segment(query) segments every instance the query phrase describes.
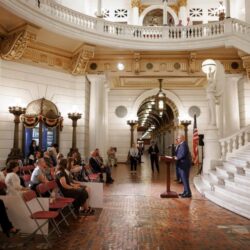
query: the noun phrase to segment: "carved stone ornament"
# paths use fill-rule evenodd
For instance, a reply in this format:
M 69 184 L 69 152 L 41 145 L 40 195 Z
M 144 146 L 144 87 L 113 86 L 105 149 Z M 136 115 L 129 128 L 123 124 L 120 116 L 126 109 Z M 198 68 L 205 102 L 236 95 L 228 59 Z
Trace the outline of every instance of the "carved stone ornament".
M 247 56 L 242 56 L 243 66 L 246 70 L 247 75 L 250 80 L 250 55 L 245 55 Z
M 94 56 L 94 51 L 95 47 L 87 45 L 83 45 L 75 54 L 72 59 L 72 69 L 71 73 L 74 75 L 82 75 L 86 73 L 86 71 L 90 58 L 91 60 Z
M 139 74 L 140 72 L 140 53 L 135 53 L 134 56 L 134 70 L 135 74 Z
M 28 25 L 23 29 L 18 31 L 6 37 L 2 40 L 1 47 L 1 57 L 6 60 L 16 60 L 20 59 L 23 55 L 27 47 L 30 42 L 36 39 L 36 35 L 34 32 L 36 28 L 34 30 L 34 27 Z
M 197 54 L 195 52 L 191 52 L 189 58 L 189 71 L 190 73 L 194 73 L 196 69 L 196 58 Z
M 141 6 L 141 0 L 131 0 L 131 7 L 134 8 L 135 7 L 140 8 Z
M 187 0 L 179 0 L 178 4 L 180 7 L 183 6 L 187 6 Z

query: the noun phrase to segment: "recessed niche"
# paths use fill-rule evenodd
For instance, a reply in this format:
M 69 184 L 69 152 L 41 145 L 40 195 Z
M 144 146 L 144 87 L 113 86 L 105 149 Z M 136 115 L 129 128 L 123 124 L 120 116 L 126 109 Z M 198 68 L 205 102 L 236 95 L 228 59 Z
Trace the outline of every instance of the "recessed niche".
M 178 70 L 182 67 L 181 66 L 179 62 L 175 62 L 177 63 L 174 63 L 174 67 L 177 71 Z
M 201 111 L 199 107 L 197 106 L 191 106 L 188 111 L 188 113 L 190 117 L 194 117 L 195 113 L 197 118 L 198 117 L 199 117 L 201 113 Z
M 237 62 L 232 62 L 231 64 L 231 68 L 236 70 L 237 69 L 239 68 L 239 63 Z
M 149 70 L 153 69 L 153 64 L 151 63 L 147 63 L 146 66 L 147 69 Z
M 116 116 L 120 118 L 124 118 L 127 114 L 128 112 L 126 107 L 124 106 L 118 106 L 115 110 L 115 112 Z
M 92 70 L 96 70 L 98 66 L 96 63 L 91 63 L 90 66 L 91 71 Z

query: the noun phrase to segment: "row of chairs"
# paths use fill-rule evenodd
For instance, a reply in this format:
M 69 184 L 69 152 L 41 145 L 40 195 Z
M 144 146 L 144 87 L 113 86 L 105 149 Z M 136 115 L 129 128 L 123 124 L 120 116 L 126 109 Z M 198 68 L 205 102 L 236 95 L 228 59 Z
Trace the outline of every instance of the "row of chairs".
M 56 183 L 54 180 L 49 182 L 39 184 L 36 188 L 37 194 L 32 190 L 23 193 L 23 199 L 25 202 L 27 208 L 30 213 L 30 218 L 34 220 L 37 226 L 36 230 L 28 237 L 27 242 L 39 231 L 48 244 L 50 245 L 49 239 L 48 239 L 50 235 L 55 231 L 59 237 L 62 234 L 58 226 L 63 222 L 68 226 L 70 226 L 66 218 L 71 214 L 74 218 L 78 218 L 74 212 L 73 206 L 74 198 L 68 198 L 60 196 L 53 197 L 50 198 L 49 207 L 49 211 L 45 210 L 36 194 L 42 197 L 47 192 L 51 194 L 58 191 L 58 188 Z M 30 204 L 31 200 L 35 200 L 41 209 L 41 210 L 34 212 L 33 213 Z M 47 222 L 52 228 L 52 229 L 47 236 L 42 229 Z M 45 222 L 39 225 L 39 220 L 45 220 Z

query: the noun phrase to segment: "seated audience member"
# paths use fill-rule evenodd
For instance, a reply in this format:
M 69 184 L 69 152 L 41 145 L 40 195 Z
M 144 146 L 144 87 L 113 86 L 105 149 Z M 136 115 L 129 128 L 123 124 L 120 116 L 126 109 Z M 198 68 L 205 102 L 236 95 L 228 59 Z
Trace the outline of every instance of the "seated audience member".
M 88 214 L 93 214 L 94 210 L 90 207 L 88 206 L 87 202 L 86 202 L 89 196 L 87 191 L 85 187 L 78 184 L 71 181 L 69 176 L 66 172 L 67 167 L 68 163 L 66 159 L 63 159 L 59 162 L 56 175 L 56 180 L 59 188 L 63 195 L 66 197 L 74 198 L 75 200 L 73 203 L 75 210 L 77 214 L 81 213 Z
M 0 181 L 5 182 L 5 178 L 7 174 L 7 170 L 6 166 L 2 166 L 4 167 L 1 167 L 0 174 Z
M 6 191 L 7 191 L 5 182 L 5 178 L 7 174 L 6 168 L 5 166 L 1 168 L 0 171 L 0 183 L 1 181 L 0 186 L 0 195 L 6 195 Z
M 91 166 L 94 173 L 102 173 L 106 173 L 107 179 L 106 178 L 106 183 L 110 184 L 114 181 L 111 176 L 111 172 L 110 167 L 108 167 L 104 166 L 103 162 L 100 157 L 97 150 L 96 150 L 92 152 L 89 161 L 90 166 Z M 103 181 L 103 175 L 101 174 L 100 176 L 102 183 Z
M 56 148 L 52 147 L 51 148 L 47 148 L 49 149 L 47 150 L 49 154 L 49 158 L 50 156 L 52 166 L 55 167 L 57 164 L 57 155 Z
M 14 227 L 13 226 L 8 217 L 4 203 L 0 198 L 0 224 L 2 228 L 3 233 L 6 234 L 7 237 L 10 237 L 11 234 L 16 234 L 20 231 Z
M 76 165 L 73 163 L 75 163 L 73 158 L 71 156 L 70 158 L 69 156 L 68 161 L 69 168 L 68 168 L 70 172 L 76 174 L 76 175 L 79 174 L 82 168 L 80 165 Z
M 43 158 L 46 164 L 46 167 L 44 171 L 45 171 L 46 178 L 49 180 L 51 180 L 54 178 L 51 175 L 51 171 L 53 168 L 53 163 L 51 159 L 50 154 L 47 150 L 45 153 L 44 151 L 44 156 Z
M 77 151 L 78 152 L 74 152 L 72 155 L 73 161 L 73 165 L 75 165 L 82 166 L 83 164 L 82 163 L 81 154 Z
M 27 190 L 27 188 L 26 188 L 21 185 L 20 177 L 16 174 L 19 170 L 19 167 L 18 162 L 14 161 L 10 161 L 8 164 L 7 169 L 7 174 L 5 178 L 5 183 L 7 187 L 7 193 L 12 195 L 16 195 L 18 192 Z
M 30 188 L 35 191 L 36 191 L 36 187 L 38 184 L 48 182 L 48 179 L 46 177 L 45 171 L 47 167 L 46 163 L 44 159 L 45 158 L 40 158 L 39 160 L 38 158 L 37 164 L 35 168 L 32 173 L 31 177 Z
M 57 156 L 57 165 L 60 161 L 60 160 L 64 158 L 64 155 L 62 153 L 58 153 Z
M 115 148 L 112 147 L 111 146 L 107 152 L 108 158 L 108 165 L 111 166 L 117 166 L 117 159 L 115 154 L 116 154 Z

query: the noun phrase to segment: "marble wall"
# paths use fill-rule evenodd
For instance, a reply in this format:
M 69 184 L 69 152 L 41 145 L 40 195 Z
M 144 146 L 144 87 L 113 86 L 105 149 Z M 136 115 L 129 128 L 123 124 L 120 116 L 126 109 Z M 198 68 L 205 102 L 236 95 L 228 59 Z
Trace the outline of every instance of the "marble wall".
M 28 65 L 12 62 L 0 60 L 0 143 L 0 161 L 4 162 L 13 145 L 14 129 L 14 116 L 8 112 L 8 106 L 21 105 L 25 107 L 31 101 L 44 97 L 56 104 L 64 119 L 63 126 L 63 130 L 60 135 L 60 149 L 63 154 L 67 154 L 72 144 L 72 121 L 68 119 L 67 114 L 75 109 L 82 114 L 82 119 L 78 120 L 77 135 L 77 146 L 82 154 L 86 154 L 86 145 L 88 145 L 88 122 L 89 116 L 88 112 L 89 108 L 89 85 L 84 76 L 76 77 L 66 73 L 63 73 Z M 20 146 L 21 144 L 21 125 L 20 127 Z
M 130 143 L 130 128 L 127 124 L 127 120 L 134 119 L 136 118 L 131 116 L 132 112 L 133 112 L 132 108 L 138 97 L 145 92 L 142 90 L 111 90 L 109 93 L 109 115 L 108 113 L 109 126 L 108 135 L 109 139 L 108 144 L 111 146 L 115 146 L 118 150 L 117 155 L 119 161 L 126 161 Z M 183 110 L 179 111 L 186 116 L 180 119 L 188 119 L 193 121 L 191 117 L 188 114 L 188 109 L 192 106 L 198 106 L 201 111 L 201 115 L 197 118 L 197 122 L 199 133 L 203 133 L 206 126 L 208 122 L 208 111 L 205 90 L 203 89 L 197 90 L 194 89 L 190 90 L 177 90 L 171 91 L 177 96 L 178 96 L 183 106 Z M 118 106 L 124 106 L 127 108 L 128 112 L 127 116 L 120 118 L 115 114 L 115 111 Z M 191 147 L 192 141 L 192 135 L 193 125 L 190 125 L 189 130 L 189 143 Z M 136 133 L 135 134 L 135 138 L 137 138 Z

